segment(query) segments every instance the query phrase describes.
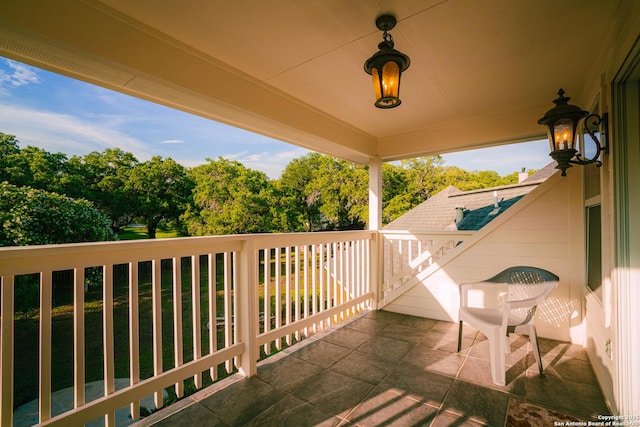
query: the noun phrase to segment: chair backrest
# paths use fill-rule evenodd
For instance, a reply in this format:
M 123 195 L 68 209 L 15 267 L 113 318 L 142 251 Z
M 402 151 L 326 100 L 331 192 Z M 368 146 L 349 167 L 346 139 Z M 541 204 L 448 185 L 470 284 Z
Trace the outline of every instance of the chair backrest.
M 501 272 L 489 279 L 484 281 L 490 282 L 512 284 L 534 284 L 548 282 L 559 281 L 559 277 L 549 271 L 535 267 L 525 266 L 518 266 L 514 267 L 510 267 Z
M 537 304 L 543 300 L 554 290 L 557 285 L 559 280 L 558 276 L 546 270 L 535 267 L 523 266 L 509 267 L 486 281 L 489 282 L 507 284 L 508 293 L 504 297 L 504 301 L 520 301 L 530 299 L 536 299 L 530 305 L 513 308 L 511 311 L 512 315 L 517 313 L 521 320 L 516 323 L 521 324 L 527 323 L 532 320 L 536 310 Z

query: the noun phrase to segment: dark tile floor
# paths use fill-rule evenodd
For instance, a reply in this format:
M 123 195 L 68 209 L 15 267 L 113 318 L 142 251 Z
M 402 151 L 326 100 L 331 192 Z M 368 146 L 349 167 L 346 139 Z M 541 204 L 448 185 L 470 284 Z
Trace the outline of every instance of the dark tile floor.
M 526 337 L 513 338 L 512 353 L 507 356 L 507 386 L 495 386 L 491 380 L 488 343 L 483 335 L 465 326 L 462 351 L 457 353 L 457 324 L 375 310 L 354 318 L 342 327 L 326 330 L 258 364 L 258 375 L 251 378 L 232 377 L 199 392 L 142 420 L 137 426 L 382 426 L 504 426 L 510 400 L 518 400 L 586 421 L 608 412 L 585 351 L 579 346 L 543 339 L 539 343 L 544 362 L 545 376 L 540 377 Z

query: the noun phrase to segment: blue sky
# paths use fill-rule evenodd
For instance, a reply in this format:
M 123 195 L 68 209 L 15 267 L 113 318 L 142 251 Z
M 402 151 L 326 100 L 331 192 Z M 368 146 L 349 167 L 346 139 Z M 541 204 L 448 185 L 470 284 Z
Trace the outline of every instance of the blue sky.
M 263 171 L 271 178 L 277 178 L 292 159 L 305 155 L 308 151 L 299 147 L 98 87 L 0 57 L 0 132 L 16 135 L 21 147 L 32 145 L 54 153 L 60 152 L 70 156 L 117 147 L 134 154 L 139 161 L 145 161 L 156 155 L 172 158 L 187 167 L 192 167 L 206 162 L 206 158 L 216 159 L 220 157 L 238 161 L 247 167 Z M 544 141 L 533 142 L 443 155 L 447 165 L 470 170 L 495 170 L 502 176 L 522 169 L 538 169 L 549 163 L 548 144 Z

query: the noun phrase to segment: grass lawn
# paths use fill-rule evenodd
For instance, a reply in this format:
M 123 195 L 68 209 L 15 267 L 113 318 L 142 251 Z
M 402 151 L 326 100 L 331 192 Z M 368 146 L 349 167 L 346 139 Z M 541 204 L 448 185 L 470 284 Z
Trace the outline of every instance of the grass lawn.
M 148 239 L 147 227 L 143 225 L 137 225 L 135 226 L 130 226 L 124 227 L 120 233 L 118 233 L 118 238 L 121 240 L 131 240 Z M 156 238 L 163 238 L 182 237 L 176 230 L 162 227 L 158 227 L 156 231 Z
M 15 360 L 15 407 L 37 398 L 38 378 L 39 319 L 37 309 L 17 314 L 15 324 L 15 351 L 17 356 Z M 72 291 L 70 287 L 62 286 L 55 290 L 57 305 L 53 310 L 52 335 L 52 390 L 56 391 L 73 385 L 73 316 Z M 103 347 L 102 328 L 103 316 L 102 289 L 97 287 L 85 292 L 85 344 L 86 382 L 103 379 Z M 121 273 L 115 272 L 114 289 L 114 316 L 115 377 L 120 378 L 129 376 L 129 320 L 128 285 L 126 280 L 117 280 L 118 276 L 126 276 L 126 268 L 121 268 Z M 140 370 L 142 379 L 151 377 L 153 373 L 151 272 L 149 267 L 141 263 L 139 275 Z M 170 264 L 163 262 L 161 287 L 162 305 L 163 367 L 165 371 L 174 367 L 173 295 Z M 183 356 L 185 362 L 193 359 L 191 299 L 190 266 L 187 258 L 183 263 L 183 287 L 182 291 L 183 323 Z M 203 353 L 208 353 L 209 339 L 207 331 L 208 307 L 206 272 L 206 259 L 203 259 L 201 277 L 201 323 Z M 216 291 L 220 296 L 217 309 L 219 314 L 223 312 L 222 291 L 222 286 Z M 218 375 L 225 376 L 224 372 L 220 371 Z M 218 349 L 224 345 L 219 341 Z
M 71 280 L 62 278 L 54 281 L 54 302 L 52 326 L 52 392 L 73 386 L 73 303 Z M 15 328 L 15 341 L 14 408 L 38 397 L 39 317 L 37 309 L 16 313 Z M 85 293 L 85 343 L 86 383 L 103 379 L 103 339 L 102 335 L 103 309 L 101 286 L 94 286 Z M 126 266 L 117 266 L 114 272 L 114 322 L 115 378 L 129 378 L 129 313 L 127 270 Z M 139 264 L 139 302 L 140 366 L 141 380 L 153 376 L 151 267 L 149 262 Z M 168 260 L 162 262 L 161 298 L 162 302 L 163 371 L 174 367 L 174 355 L 173 298 L 171 265 Z M 190 258 L 184 258 L 182 262 L 182 284 L 183 361 L 187 362 L 193 359 Z M 207 258 L 202 256 L 200 263 L 202 353 L 208 355 L 209 339 L 207 326 L 208 320 Z M 217 257 L 218 282 L 216 311 L 219 317 L 224 311 L 222 275 L 222 258 Z M 275 313 L 277 305 L 275 299 L 275 279 L 270 277 L 271 313 Z M 185 383 L 185 394 L 195 390 L 192 379 Z M 228 375 L 222 364 L 218 369 L 218 379 Z M 218 349 L 223 347 L 223 335 L 218 331 Z M 204 375 L 204 386 L 212 383 L 207 371 Z M 167 389 L 171 400 L 175 399 L 172 387 Z M 260 308 L 264 304 L 263 295 L 260 295 Z M 262 357 L 266 357 L 264 350 L 261 346 Z

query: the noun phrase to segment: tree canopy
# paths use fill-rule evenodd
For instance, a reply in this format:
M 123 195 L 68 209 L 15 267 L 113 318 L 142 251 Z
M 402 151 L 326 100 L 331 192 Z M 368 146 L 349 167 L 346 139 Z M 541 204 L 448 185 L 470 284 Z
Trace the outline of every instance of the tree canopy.
M 155 238 L 157 228 L 161 221 L 178 221 L 181 214 L 185 208 L 193 186 L 186 173 L 185 168 L 170 158 L 163 159 L 159 156 L 154 156 L 151 160 L 138 165 L 131 170 L 124 186 L 124 190 L 131 198 L 135 204 L 131 211 L 146 224 L 150 238 Z
M 208 163 L 191 169 L 189 174 L 195 185 L 193 192 L 193 201 L 187 208 L 182 218 L 186 225 L 189 234 L 196 235 L 225 234 L 240 234 L 278 231 L 272 204 L 275 200 L 274 189 L 266 175 L 262 172 L 249 169 L 238 162 L 220 158 L 217 160 L 207 159 Z
M 19 187 L 3 182 L 0 185 L 0 222 L 2 226 L 0 233 L 0 246 L 16 246 L 114 240 L 115 236 L 111 230 L 108 217 L 102 214 L 89 202 L 83 199 L 76 200 L 62 195 L 28 187 Z
M 220 158 L 192 168 L 185 168 L 170 158 L 155 157 L 140 163 L 133 154 L 116 148 L 69 158 L 64 153 L 51 153 L 31 145 L 21 149 L 15 136 L 0 133 L 0 180 L 3 184 L 3 245 L 111 239 L 114 234 L 101 232 L 104 219 L 115 233 L 134 221 L 146 224 L 149 238 L 154 238 L 159 225 L 167 224 L 187 235 L 229 234 L 364 229 L 368 220 L 368 170 L 366 166 L 312 152 L 293 160 L 287 165 L 279 179 L 270 179 L 262 172 L 248 168 L 238 162 Z M 463 190 L 479 189 L 517 182 L 517 173 L 504 177 L 493 171 L 467 171 L 454 166 L 447 166 L 441 156 L 429 156 L 383 164 L 383 223 L 388 223 L 450 185 Z M 46 221 L 58 222 L 63 229 L 47 231 Z

